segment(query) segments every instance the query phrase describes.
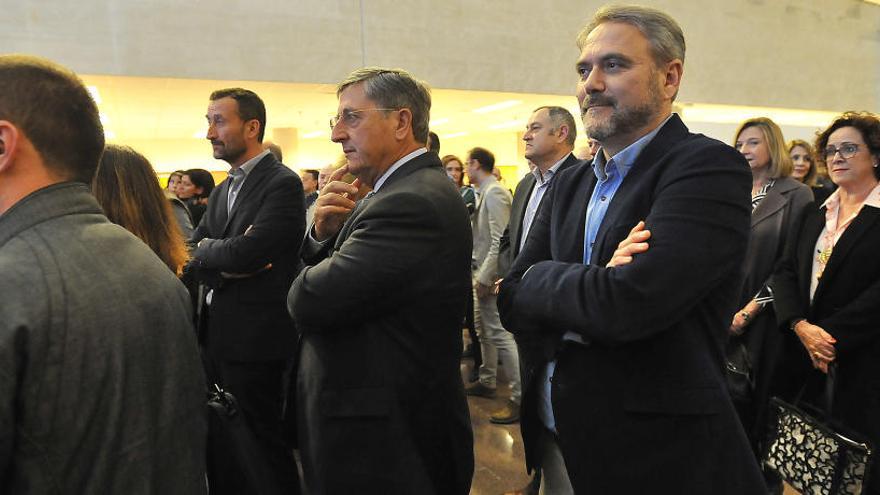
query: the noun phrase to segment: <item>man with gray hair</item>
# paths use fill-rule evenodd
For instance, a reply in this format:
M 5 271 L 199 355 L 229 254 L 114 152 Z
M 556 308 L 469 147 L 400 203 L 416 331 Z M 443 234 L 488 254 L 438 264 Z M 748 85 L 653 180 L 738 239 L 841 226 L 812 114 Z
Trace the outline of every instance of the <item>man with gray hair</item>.
M 308 265 L 295 280 L 288 296 L 288 307 L 302 333 L 296 380 L 297 429 L 306 493 L 468 494 L 473 470 L 472 431 L 460 373 L 461 330 L 470 280 L 471 237 L 468 213 L 454 184 L 446 177 L 436 154 L 426 152 L 431 97 L 426 85 L 399 69 L 366 68 L 357 70 L 338 86 L 338 114 L 331 120 L 332 140 L 341 144 L 348 163 L 335 171 L 316 202 L 314 223 L 304 240 L 303 259 Z M 367 196 L 355 202 L 361 184 L 373 189 Z M 353 185 L 339 180 L 348 172 L 357 178 Z
M 578 165 L 559 174 L 538 212 L 525 245 L 501 285 L 499 304 L 503 323 L 543 358 L 533 411 L 546 433 L 542 456 L 562 456 L 571 485 L 544 493 L 616 493 L 739 494 L 766 493 L 759 469 L 728 396 L 724 371 L 724 350 L 729 322 L 743 280 L 741 270 L 750 224 L 750 170 L 742 157 L 726 144 L 690 132 L 671 109 L 683 74 L 685 46 L 682 31 L 672 17 L 655 9 L 633 6 L 602 7 L 578 36 L 577 93 L 586 132 L 603 145 L 591 164 Z

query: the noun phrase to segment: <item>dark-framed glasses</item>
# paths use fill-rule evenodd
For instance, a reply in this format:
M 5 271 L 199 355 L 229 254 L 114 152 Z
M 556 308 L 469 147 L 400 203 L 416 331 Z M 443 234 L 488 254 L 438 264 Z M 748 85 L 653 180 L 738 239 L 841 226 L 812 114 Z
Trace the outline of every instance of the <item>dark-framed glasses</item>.
M 852 143 L 842 143 L 839 147 L 827 146 L 822 153 L 826 161 L 831 161 L 838 152 L 844 160 L 851 158 L 859 151 L 860 147 L 858 144 Z
M 338 114 L 330 118 L 329 122 L 331 131 L 341 122 L 347 127 L 355 127 L 361 118 L 361 114 L 365 112 L 376 111 L 395 111 L 400 109 L 392 108 L 369 108 L 365 109 L 344 110 L 342 114 Z

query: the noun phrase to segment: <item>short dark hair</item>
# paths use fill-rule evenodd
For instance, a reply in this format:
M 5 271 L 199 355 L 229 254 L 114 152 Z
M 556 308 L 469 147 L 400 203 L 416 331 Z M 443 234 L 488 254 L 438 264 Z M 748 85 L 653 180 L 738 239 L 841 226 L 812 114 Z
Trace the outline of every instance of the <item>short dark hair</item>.
M 429 137 L 428 141 L 429 145 L 429 151 L 435 152 L 439 154 L 440 146 L 440 141 L 438 135 L 432 131 L 429 133 Z
M 838 129 L 846 127 L 853 127 L 859 131 L 868 148 L 869 153 L 877 160 L 880 160 L 880 118 L 876 115 L 869 112 L 862 112 L 848 111 L 835 119 L 829 127 L 817 135 L 815 143 L 816 154 L 824 160 L 824 152 L 831 134 Z M 880 179 L 880 168 L 874 166 L 873 171 L 876 178 Z
M 480 168 L 485 171 L 491 173 L 494 167 L 495 159 L 494 155 L 487 149 L 479 147 L 475 147 L 468 152 L 469 159 L 475 160 L 480 164 Z
M 535 109 L 532 113 L 535 113 L 543 109 L 547 109 L 550 120 L 553 126 L 554 131 L 559 129 L 561 125 L 566 125 L 569 131 L 567 136 L 566 143 L 573 148 L 577 135 L 577 130 L 574 118 L 568 110 L 559 106 L 542 106 Z
M 201 194 L 195 196 L 199 198 L 208 197 L 216 185 L 212 175 L 209 171 L 202 169 L 190 169 L 184 172 L 184 175 L 189 177 L 194 186 L 202 188 L 203 190 Z
M 315 169 L 305 169 L 304 168 L 303 173 L 308 173 L 306 174 L 312 175 L 313 179 L 317 182 L 319 177 L 319 171 Z
M 0 63 L 0 120 L 7 120 L 20 129 L 38 152 L 47 168 L 67 179 L 89 184 L 95 174 L 105 143 L 104 134 L 97 107 L 83 83 L 73 72 L 46 59 L 21 55 L 1 55 Z
M 266 124 L 266 111 L 264 103 L 260 97 L 252 91 L 241 88 L 226 88 L 212 92 L 209 98 L 212 102 L 227 97 L 233 98 L 238 104 L 238 115 L 244 121 L 257 120 L 260 125 L 258 138 L 258 142 L 262 143 L 264 137 Z

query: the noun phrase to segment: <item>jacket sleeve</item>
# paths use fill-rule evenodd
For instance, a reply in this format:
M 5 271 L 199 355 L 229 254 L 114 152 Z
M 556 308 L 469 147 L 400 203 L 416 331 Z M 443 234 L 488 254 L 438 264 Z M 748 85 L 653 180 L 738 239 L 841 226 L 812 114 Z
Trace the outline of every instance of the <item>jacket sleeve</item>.
M 502 235 L 509 222 L 511 206 L 511 195 L 501 186 L 489 188 L 486 192 L 482 202 L 482 208 L 486 208 L 490 235 L 490 245 L 487 255 L 475 272 L 475 276 L 482 285 L 492 285 L 499 277 L 498 260 L 500 243 Z
M 193 259 L 204 269 L 212 269 L 232 273 L 251 273 L 261 269 L 283 253 L 299 249 L 305 230 L 305 213 L 302 184 L 299 178 L 294 174 L 284 174 L 272 178 L 267 185 L 267 190 L 251 227 L 245 233 L 224 239 L 216 239 L 202 238 L 200 243 L 197 238 L 205 235 L 201 224 L 193 238 L 198 244 L 193 253 Z
M 440 214 L 428 200 L 413 192 L 401 192 L 381 199 L 377 198 L 361 212 L 350 234 L 333 254 L 314 265 L 304 268 L 294 282 L 288 294 L 288 309 L 300 329 L 326 330 L 373 319 L 377 316 L 394 310 L 408 289 L 406 281 L 416 274 L 425 273 L 423 266 L 430 264 L 438 245 L 442 245 L 444 233 L 438 222 Z
M 536 261 L 518 281 L 515 295 L 507 305 L 508 318 L 580 332 L 586 339 L 609 345 L 619 345 L 651 337 L 675 325 L 720 284 L 729 281 L 733 272 L 741 267 L 747 243 L 750 216 L 749 195 L 750 180 L 743 158 L 731 148 L 715 145 L 688 150 L 683 142 L 678 152 L 685 153 L 659 179 L 655 187 L 653 201 L 645 221 L 652 234 L 648 251 L 635 257 L 632 263 L 614 268 L 605 268 L 603 259 L 600 266 L 544 260 L 530 254 L 529 259 L 515 262 L 514 272 L 522 270 L 524 264 Z M 607 232 L 615 240 L 625 238 L 632 225 L 617 225 Z M 525 253 L 531 252 L 531 232 Z M 553 205 L 555 210 L 567 205 Z

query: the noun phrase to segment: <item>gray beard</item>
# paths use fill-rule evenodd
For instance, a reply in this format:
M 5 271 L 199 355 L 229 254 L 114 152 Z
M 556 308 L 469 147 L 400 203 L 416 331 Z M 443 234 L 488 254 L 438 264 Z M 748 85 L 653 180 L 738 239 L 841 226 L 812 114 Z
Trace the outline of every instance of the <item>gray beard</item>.
M 602 142 L 613 136 L 632 132 L 644 126 L 654 116 L 659 112 L 659 100 L 653 99 L 640 106 L 620 110 L 615 106 L 615 110 L 606 121 L 601 122 L 588 118 L 586 113 L 583 114 L 583 120 L 585 132 L 589 137 L 598 141 Z

